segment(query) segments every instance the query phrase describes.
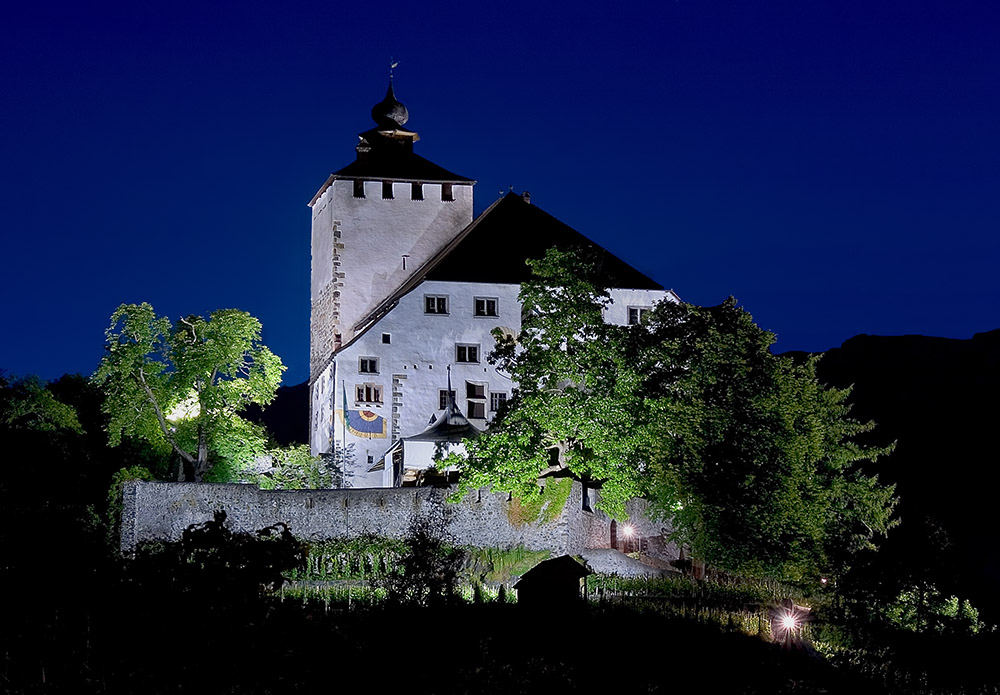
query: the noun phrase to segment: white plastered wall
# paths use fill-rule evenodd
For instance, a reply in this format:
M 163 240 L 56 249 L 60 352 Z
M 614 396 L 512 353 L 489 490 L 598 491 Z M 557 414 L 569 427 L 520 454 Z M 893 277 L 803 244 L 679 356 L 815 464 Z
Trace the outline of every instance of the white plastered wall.
M 382 199 L 382 181 L 364 181 L 365 198 L 354 198 L 354 180 L 337 180 L 330 185 L 313 205 L 311 298 L 314 305 L 332 282 L 341 281 L 337 331 L 345 344 L 352 339 L 354 326 L 404 283 L 412 274 L 472 221 L 473 195 L 471 184 L 453 184 L 453 201 L 441 201 L 441 183 L 422 183 L 423 200 L 411 200 L 411 182 L 392 182 L 394 198 Z M 405 271 L 403 267 L 403 256 L 407 256 Z M 334 267 L 334 256 L 340 264 Z
M 485 383 L 486 419 L 470 421 L 482 429 L 495 413 L 490 410 L 493 392 L 510 394 L 515 386 L 508 377 L 487 363 L 486 356 L 495 346 L 491 332 L 496 326 L 515 335 L 520 331 L 521 309 L 517 297 L 520 285 L 426 281 L 400 299 L 400 303 L 352 344 L 339 352 L 336 359 L 336 384 L 326 388 L 334 397 L 328 405 L 329 413 L 341 407 L 342 392 L 346 386 L 349 408 L 362 407 L 353 400 L 355 384 L 368 382 L 380 385 L 384 395 L 382 405 L 363 406 L 387 419 L 386 438 L 370 439 L 346 434 L 348 444 L 354 443 L 356 463 L 350 483 L 356 487 L 377 487 L 391 484 L 390 474 L 380 471 L 367 473 L 369 455 L 376 463 L 397 438 L 412 436 L 426 429 L 431 415 L 440 415 L 440 391 L 447 389 L 449 364 L 457 408 L 468 414 L 467 382 Z M 652 306 L 661 299 L 675 300 L 674 294 L 660 290 L 612 289 L 612 302 L 604 314 L 609 323 L 626 325 L 629 306 Z M 465 364 L 456 362 L 456 344 L 479 345 L 479 364 Z M 497 299 L 498 317 L 475 317 L 474 302 L 477 297 Z M 428 295 L 448 297 L 448 314 L 425 314 L 424 298 Z M 378 358 L 378 375 L 360 373 L 361 357 Z M 338 447 L 345 436 L 338 411 L 334 417 L 333 437 Z M 314 447 L 321 440 L 329 442 L 328 428 L 313 437 Z M 383 343 L 383 334 L 388 334 L 390 343 Z

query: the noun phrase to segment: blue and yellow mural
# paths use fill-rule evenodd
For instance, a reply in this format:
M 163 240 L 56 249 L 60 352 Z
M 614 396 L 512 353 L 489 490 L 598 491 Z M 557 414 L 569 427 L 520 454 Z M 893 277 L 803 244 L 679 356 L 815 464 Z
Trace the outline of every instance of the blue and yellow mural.
M 386 419 L 382 416 L 368 410 L 341 410 L 342 414 L 346 412 L 346 429 L 352 434 L 358 437 L 371 438 L 386 438 L 387 434 Z

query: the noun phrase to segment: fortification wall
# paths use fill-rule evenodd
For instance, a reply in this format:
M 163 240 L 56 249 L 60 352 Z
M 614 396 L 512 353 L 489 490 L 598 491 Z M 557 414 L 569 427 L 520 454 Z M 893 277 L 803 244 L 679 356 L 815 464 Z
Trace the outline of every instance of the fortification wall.
M 508 496 L 483 490 L 472 491 L 456 504 L 446 501 L 452 490 L 433 488 L 382 488 L 335 490 L 262 490 L 253 485 L 128 481 L 124 488 L 121 548 L 130 552 L 140 541 L 179 541 L 186 527 L 210 520 L 216 511 L 225 510 L 229 527 L 236 532 L 250 532 L 281 522 L 288 524 L 293 534 L 302 540 L 311 541 L 373 534 L 393 538 L 405 538 L 414 519 L 424 516 L 442 520 L 446 535 L 456 544 L 480 547 L 523 547 L 561 554 L 580 554 L 584 549 L 611 547 L 610 519 L 603 513 L 584 509 L 584 488 L 575 481 L 562 512 L 550 522 L 515 525 L 510 521 Z M 627 506 L 631 522 L 643 539 L 661 535 L 663 528 L 645 517 L 646 501 L 633 499 Z M 588 490 L 588 507 L 595 503 L 596 491 Z M 666 547 L 666 543 L 656 542 L 650 547 Z

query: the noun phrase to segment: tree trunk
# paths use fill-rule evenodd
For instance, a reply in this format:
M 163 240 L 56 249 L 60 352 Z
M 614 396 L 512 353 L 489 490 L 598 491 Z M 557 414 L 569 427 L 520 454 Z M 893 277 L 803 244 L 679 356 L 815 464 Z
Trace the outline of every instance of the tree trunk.
M 193 482 L 201 482 L 208 469 L 208 454 L 207 437 L 203 425 L 199 424 L 198 431 L 198 441 L 197 458 L 194 465 L 193 478 Z

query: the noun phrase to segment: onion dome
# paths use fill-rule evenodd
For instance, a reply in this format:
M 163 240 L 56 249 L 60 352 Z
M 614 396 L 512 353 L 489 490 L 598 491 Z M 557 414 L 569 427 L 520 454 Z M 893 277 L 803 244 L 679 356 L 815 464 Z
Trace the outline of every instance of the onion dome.
M 408 120 L 408 112 L 405 106 L 395 98 L 391 81 L 389 85 L 385 98 L 371 109 L 371 116 L 380 129 L 396 129 L 404 125 Z

